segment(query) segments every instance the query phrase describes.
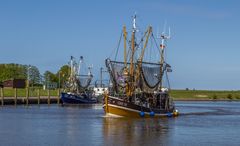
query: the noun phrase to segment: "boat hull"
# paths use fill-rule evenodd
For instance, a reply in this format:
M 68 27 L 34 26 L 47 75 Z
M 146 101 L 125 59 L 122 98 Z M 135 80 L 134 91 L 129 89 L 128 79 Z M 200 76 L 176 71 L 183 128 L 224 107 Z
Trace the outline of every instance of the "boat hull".
M 97 103 L 97 100 L 95 99 L 93 99 L 86 95 L 87 94 L 81 95 L 77 95 L 69 93 L 61 93 L 61 99 L 64 104 L 92 104 Z
M 145 117 L 149 118 L 152 117 L 170 117 L 177 116 L 178 114 L 178 112 L 174 109 L 170 110 L 166 110 L 162 109 L 163 110 L 157 109 L 152 109 L 134 104 L 111 96 L 105 96 L 104 98 L 104 102 L 103 106 L 106 116 L 110 116 L 125 117 L 136 117 L 134 118 Z

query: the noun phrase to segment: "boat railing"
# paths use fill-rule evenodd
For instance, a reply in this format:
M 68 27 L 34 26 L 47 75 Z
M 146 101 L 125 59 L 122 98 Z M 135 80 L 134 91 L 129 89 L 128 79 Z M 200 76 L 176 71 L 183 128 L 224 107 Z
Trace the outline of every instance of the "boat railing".
M 122 98 L 127 96 L 125 95 L 127 94 L 120 93 L 114 93 L 113 96 Z

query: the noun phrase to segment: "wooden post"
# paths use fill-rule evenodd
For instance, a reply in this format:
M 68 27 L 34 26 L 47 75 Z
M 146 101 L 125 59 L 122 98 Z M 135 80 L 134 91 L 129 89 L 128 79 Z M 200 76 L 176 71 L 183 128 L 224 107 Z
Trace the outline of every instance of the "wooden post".
M 1 89 L 1 104 L 3 107 L 4 103 L 4 91 L 2 87 Z
M 15 93 L 15 97 L 14 101 L 15 107 L 17 104 L 17 88 L 13 89 L 16 91 L 14 91 Z
M 108 94 L 106 93 L 104 93 L 105 107 L 105 113 L 109 113 L 108 108 Z
M 40 105 L 40 89 L 38 89 L 38 105 Z
M 50 90 L 48 88 L 48 106 L 50 103 Z
M 58 91 L 57 104 L 60 104 L 60 94 L 61 96 L 60 92 L 61 94 L 61 89 L 59 87 Z
M 26 91 L 26 104 L 28 107 L 29 101 L 29 88 L 27 86 Z

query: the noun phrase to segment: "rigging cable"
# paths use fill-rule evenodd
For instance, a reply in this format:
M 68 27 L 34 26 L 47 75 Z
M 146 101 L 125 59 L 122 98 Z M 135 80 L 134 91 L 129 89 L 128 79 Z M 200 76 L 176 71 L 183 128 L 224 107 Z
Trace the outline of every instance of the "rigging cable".
M 111 57 L 115 51 L 116 50 L 117 50 L 115 56 L 115 61 L 116 59 L 116 58 L 119 48 L 122 37 L 123 33 L 123 32 L 122 30 L 118 44 L 116 49 L 112 50 L 112 51 L 109 56 L 108 58 L 112 58 Z
M 159 45 L 158 47 L 157 42 L 153 34 L 152 33 L 152 37 L 154 41 L 156 46 L 158 49 L 159 55 L 161 55 Z
M 118 44 L 117 49 L 114 60 L 116 61 L 117 56 L 118 54 L 119 48 L 121 41 L 123 33 L 123 32 L 122 30 L 121 34 Z
M 170 91 L 171 89 L 170 84 L 167 71 L 166 72 L 166 78 L 169 89 Z

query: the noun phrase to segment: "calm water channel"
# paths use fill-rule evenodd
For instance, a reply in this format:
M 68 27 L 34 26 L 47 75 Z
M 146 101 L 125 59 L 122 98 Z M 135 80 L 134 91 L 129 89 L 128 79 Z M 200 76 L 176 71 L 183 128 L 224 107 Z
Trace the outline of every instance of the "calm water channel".
M 46 105 L 26 107 L 22 106 L 8 106 L 0 107 L 0 145 L 9 146 L 19 145 L 32 145 L 36 146 L 40 145 L 59 146 L 75 146 L 107 145 L 111 146 L 124 145 L 134 145 L 138 146 L 153 145 L 176 145 L 183 146 L 187 145 L 194 146 L 200 145 L 235 146 L 240 145 L 240 102 L 176 102 L 176 105 L 182 114 L 176 118 L 154 119 L 137 119 L 115 118 L 108 118 L 103 116 L 102 105 L 86 106 L 63 106 L 65 107 L 54 105 L 48 106 Z

